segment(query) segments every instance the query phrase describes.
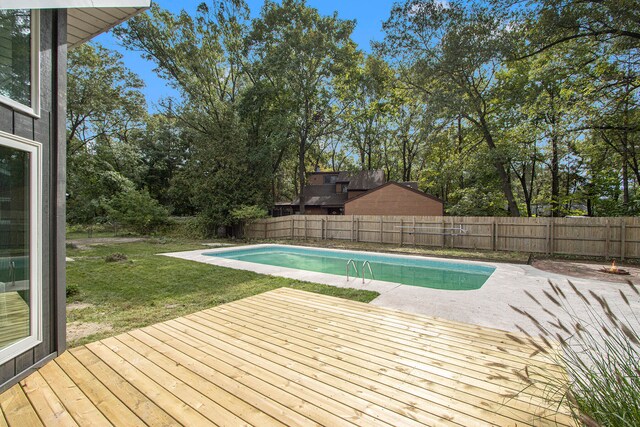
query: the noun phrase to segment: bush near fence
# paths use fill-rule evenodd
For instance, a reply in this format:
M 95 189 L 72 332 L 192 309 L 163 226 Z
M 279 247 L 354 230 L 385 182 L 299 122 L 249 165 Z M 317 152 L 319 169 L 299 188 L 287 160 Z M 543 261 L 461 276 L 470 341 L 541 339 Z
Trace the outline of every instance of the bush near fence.
M 514 251 L 552 255 L 556 254 L 626 259 L 640 258 L 640 218 L 633 217 L 597 218 L 550 218 L 466 217 L 360 216 L 353 215 L 337 216 L 309 215 L 295 215 L 291 216 L 258 220 L 247 226 L 245 237 L 255 239 L 340 240 L 401 245 L 501 251 Z

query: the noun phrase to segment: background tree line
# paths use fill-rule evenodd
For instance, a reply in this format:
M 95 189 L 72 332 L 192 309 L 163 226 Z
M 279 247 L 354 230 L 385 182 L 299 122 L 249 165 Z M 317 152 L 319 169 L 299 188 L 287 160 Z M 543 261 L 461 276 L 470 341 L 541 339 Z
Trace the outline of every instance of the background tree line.
M 96 45 L 84 45 L 69 52 L 68 156 L 69 160 L 69 221 L 82 223 L 106 220 L 137 221 L 142 230 L 163 221 L 167 214 L 196 215 L 205 233 L 234 222 L 234 217 L 303 195 L 305 172 L 318 167 L 331 170 L 383 169 L 390 180 L 418 181 L 420 188 L 445 200 L 449 215 L 635 215 L 640 211 L 639 118 L 640 3 L 636 0 L 495 0 L 473 4 L 455 1 L 411 0 L 394 4 L 383 27 L 385 38 L 365 54 L 350 38 L 356 22 L 320 14 L 301 0 L 265 1 L 259 15 L 252 19 L 243 0 L 227 0 L 201 4 L 195 15 L 173 14 L 156 5 L 114 31 L 125 47 L 138 51 L 155 64 L 155 71 L 180 93 L 178 97 L 163 99 L 157 112 L 148 113 L 141 89 L 144 83 L 124 66 L 118 54 Z

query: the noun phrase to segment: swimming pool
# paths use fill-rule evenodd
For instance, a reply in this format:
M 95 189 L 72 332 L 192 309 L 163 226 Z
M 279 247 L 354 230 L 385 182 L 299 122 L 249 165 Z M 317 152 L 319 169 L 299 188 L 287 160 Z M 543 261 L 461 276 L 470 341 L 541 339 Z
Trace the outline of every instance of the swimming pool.
M 350 276 L 361 280 L 364 262 L 368 261 L 372 269 L 364 268 L 365 278 L 428 288 L 451 290 L 472 290 L 481 288 L 494 271 L 494 267 L 473 264 L 370 253 L 326 250 L 311 248 L 271 245 L 204 253 L 204 255 L 260 264 L 345 276 L 347 262 L 352 259 L 355 265 L 350 265 Z

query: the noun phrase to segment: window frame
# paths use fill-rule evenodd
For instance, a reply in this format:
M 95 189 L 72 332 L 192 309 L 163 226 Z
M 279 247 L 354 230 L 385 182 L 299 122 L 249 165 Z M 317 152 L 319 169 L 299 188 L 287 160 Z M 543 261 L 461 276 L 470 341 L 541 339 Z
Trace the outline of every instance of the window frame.
M 30 335 L 0 350 L 0 365 L 14 358 L 40 344 L 43 338 L 42 291 L 42 189 L 43 184 L 42 169 L 42 145 L 38 142 L 0 131 L 0 145 L 30 153 L 29 171 L 30 185 L 29 204 L 30 242 L 29 259 L 30 288 L 29 297 Z
M 30 54 L 31 62 L 31 106 L 27 106 L 4 95 L 0 95 L 0 103 L 4 104 L 15 110 L 29 114 L 31 116 L 38 118 L 40 117 L 40 11 L 35 9 L 31 9 L 31 50 Z

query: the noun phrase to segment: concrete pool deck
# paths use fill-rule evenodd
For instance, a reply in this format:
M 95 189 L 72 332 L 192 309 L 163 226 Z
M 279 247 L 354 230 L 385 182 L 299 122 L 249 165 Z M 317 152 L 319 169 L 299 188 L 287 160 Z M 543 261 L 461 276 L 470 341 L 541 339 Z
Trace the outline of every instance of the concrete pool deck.
M 568 279 L 582 292 L 588 295 L 591 290 L 606 300 L 615 314 L 628 321 L 637 330 L 640 326 L 640 300 L 627 284 L 582 279 L 547 272 L 528 265 L 491 262 L 484 262 L 405 255 L 391 255 L 395 257 L 434 260 L 495 267 L 495 271 L 480 289 L 459 291 L 433 289 L 367 279 L 363 285 L 361 278 L 352 278 L 348 281 L 342 276 L 246 262 L 209 256 L 203 254 L 229 250 L 231 248 L 220 248 L 161 254 L 167 256 L 225 267 L 340 287 L 371 290 L 381 294 L 370 304 L 393 309 L 510 331 L 519 331 L 518 326 L 531 334 L 538 335 L 538 329 L 532 321 L 513 310 L 510 306 L 523 310 L 543 324 L 555 319 L 543 309 L 545 308 L 561 319 L 570 320 L 544 293 L 554 295 L 548 283 L 549 279 L 563 291 L 577 317 L 587 320 L 589 314 L 585 306 L 569 285 Z M 620 295 L 620 290 L 633 297 L 627 305 Z M 331 249 L 321 248 L 330 251 L 371 253 L 363 251 Z M 264 245 L 252 245 L 252 247 L 281 246 L 268 244 Z M 537 304 L 525 292 L 529 293 L 542 304 Z

